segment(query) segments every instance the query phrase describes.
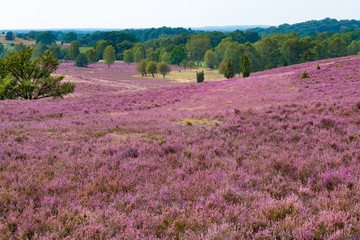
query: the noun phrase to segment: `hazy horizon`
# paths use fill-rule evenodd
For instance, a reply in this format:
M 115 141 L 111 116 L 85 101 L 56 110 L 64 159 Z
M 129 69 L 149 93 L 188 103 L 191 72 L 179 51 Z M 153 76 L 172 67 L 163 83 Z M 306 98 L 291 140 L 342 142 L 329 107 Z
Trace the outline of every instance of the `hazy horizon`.
M 354 19 L 358 18 L 359 1 L 349 0 L 343 0 L 340 5 L 338 1 L 330 1 L 320 0 L 315 2 L 310 0 L 294 1 L 277 0 L 271 1 L 260 0 L 255 2 L 230 0 L 218 1 L 195 1 L 185 0 L 178 4 L 164 0 L 146 1 L 142 0 L 129 2 L 110 0 L 104 0 L 100 3 L 94 0 L 80 0 L 76 1 L 64 0 L 60 2 L 54 2 L 43 0 L 26 1 L 22 0 L 14 0 L 2 3 L 2 13 L 0 17 L 0 29 L 83 29 L 89 28 L 102 29 L 147 28 L 164 26 L 173 27 L 195 28 L 209 26 L 254 25 L 263 25 L 276 26 L 286 23 L 290 24 L 312 20 L 319 20 L 328 17 L 338 19 Z

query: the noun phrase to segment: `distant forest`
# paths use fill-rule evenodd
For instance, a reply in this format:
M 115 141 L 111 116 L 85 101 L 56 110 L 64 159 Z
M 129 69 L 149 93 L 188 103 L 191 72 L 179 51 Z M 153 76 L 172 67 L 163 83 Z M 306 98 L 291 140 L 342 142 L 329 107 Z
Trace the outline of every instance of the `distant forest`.
M 186 67 L 205 66 L 222 72 L 229 59 L 234 59 L 237 74 L 240 72 L 240 62 L 242 55 L 246 55 L 250 58 L 252 72 L 309 61 L 358 54 L 360 50 L 360 21 L 350 20 L 339 21 L 329 18 L 319 21 L 312 21 L 291 25 L 284 24 L 278 27 L 264 28 L 258 28 L 247 31 L 222 32 L 218 31 L 206 32 L 182 28 L 170 28 L 166 27 L 146 29 L 130 29 L 122 31 L 113 31 L 103 32 L 99 31 L 87 33 L 83 32 L 72 32 L 50 31 L 38 32 L 32 31 L 25 33 L 11 33 L 7 32 L 6 36 L 35 40 L 36 44 L 32 46 L 41 52 L 51 48 L 56 54 L 58 59 L 65 60 L 75 60 L 78 55 L 82 53 L 89 57 L 89 62 L 94 62 L 103 59 L 103 53 L 105 48 L 110 45 L 114 47 L 117 60 L 123 60 L 128 63 L 134 62 L 138 63 L 144 59 L 156 62 L 163 62 L 180 65 Z M 18 51 L 26 46 L 20 44 L 14 44 L 11 48 L 0 45 L 0 56 L 5 56 L 7 51 Z

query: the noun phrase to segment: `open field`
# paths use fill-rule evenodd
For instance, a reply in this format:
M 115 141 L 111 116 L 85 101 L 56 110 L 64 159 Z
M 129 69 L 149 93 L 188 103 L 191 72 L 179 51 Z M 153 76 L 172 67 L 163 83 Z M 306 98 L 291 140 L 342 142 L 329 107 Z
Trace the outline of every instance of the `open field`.
M 219 81 L 220 80 L 224 80 L 224 76 L 223 74 L 219 74 L 217 70 L 209 70 L 204 68 L 196 69 L 191 69 L 193 70 L 187 69 L 185 71 L 179 67 L 175 67 L 177 68 L 175 70 L 173 66 L 171 73 L 167 74 L 165 78 L 167 79 L 176 81 L 186 83 L 196 82 L 196 72 L 199 71 L 197 72 L 204 70 L 205 76 L 205 81 L 210 81 L 215 80 Z M 149 78 L 153 78 L 152 77 L 149 73 L 148 76 L 141 77 L 143 76 L 137 74 L 135 77 Z M 159 73 L 155 74 L 156 79 L 157 78 L 162 78 L 164 77 L 160 74 Z
M 13 43 L 14 44 L 18 44 L 23 43 L 25 45 L 30 46 L 36 43 L 35 42 L 34 40 L 26 40 L 19 38 L 16 37 L 13 41 L 9 41 L 5 40 L 5 34 L 0 34 L 0 43 L 2 43 L 4 45 L 9 45 Z
M 67 80 L 77 83 L 76 91 L 63 99 L 45 99 L 34 101 L 1 101 L 0 109 L 0 238 L 5 239 L 200 239 L 358 239 L 360 235 L 360 55 L 301 64 L 256 73 L 245 79 L 240 77 L 228 80 L 198 83 L 187 83 L 159 78 L 137 78 L 133 66 L 118 62 L 108 70 L 106 65 L 94 64 L 86 68 L 75 68 L 72 63 L 62 63 L 56 74 L 64 74 Z M 301 80 L 300 75 L 306 69 L 311 78 Z M 344 68 L 335 66 L 344 61 Z M 315 70 L 318 63 L 322 70 Z

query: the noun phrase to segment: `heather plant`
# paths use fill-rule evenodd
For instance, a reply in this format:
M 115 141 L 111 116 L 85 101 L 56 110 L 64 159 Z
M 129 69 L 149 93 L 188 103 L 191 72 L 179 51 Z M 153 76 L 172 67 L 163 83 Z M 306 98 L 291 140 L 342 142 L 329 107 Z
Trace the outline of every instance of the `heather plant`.
M 17 98 L 30 99 L 35 99 L 49 97 L 60 97 L 74 91 L 75 85 L 71 83 L 61 83 L 65 76 L 51 76 L 51 73 L 55 71 L 58 67 L 59 63 L 56 58 L 55 53 L 48 50 L 43 54 L 39 54 L 39 57 L 32 60 L 33 49 L 29 48 L 26 48 L 17 53 L 8 53 L 8 54 L 2 64 L 4 72 L 9 76 L 1 80 L 2 87 L 1 88 L 1 99 L 13 99 Z
M 202 72 L 196 72 L 196 74 L 197 82 L 200 83 L 204 81 L 204 71 L 200 71 Z
M 322 71 L 314 71 L 309 81 L 298 81 L 300 73 L 313 67 L 315 63 L 306 63 L 253 73 L 251 81 L 216 81 L 205 84 L 187 84 L 161 79 L 137 78 L 134 65 L 117 62 L 109 69 L 103 64 L 91 65 L 87 68 L 77 68 L 71 63 L 62 63 L 56 72 L 78 80 L 76 94 L 62 100 L 44 99 L 40 101 L 3 101 L 0 107 L 0 238 L 9 239 L 359 239 L 360 180 L 359 111 L 356 105 L 360 98 L 360 58 L 342 58 L 345 67 L 340 72 L 332 63 L 334 59 L 315 62 L 322 65 Z M 302 95 L 287 90 L 296 86 Z
M 303 79 L 308 78 L 310 78 L 310 77 L 309 73 L 305 70 L 301 75 L 302 80 Z

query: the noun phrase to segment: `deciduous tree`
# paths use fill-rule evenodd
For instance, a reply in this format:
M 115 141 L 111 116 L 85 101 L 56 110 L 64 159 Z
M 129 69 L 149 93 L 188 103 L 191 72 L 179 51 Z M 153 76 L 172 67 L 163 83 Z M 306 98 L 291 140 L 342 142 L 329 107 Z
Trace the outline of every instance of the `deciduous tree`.
M 103 58 L 104 56 L 104 64 L 107 64 L 109 69 L 110 67 L 110 65 L 114 63 L 116 59 L 115 52 L 115 48 L 111 45 L 110 45 L 106 47 L 104 51 Z
M 171 70 L 170 66 L 166 63 L 164 62 L 160 62 L 157 67 L 159 72 L 163 75 L 163 78 L 165 78 L 165 75 L 169 73 Z

